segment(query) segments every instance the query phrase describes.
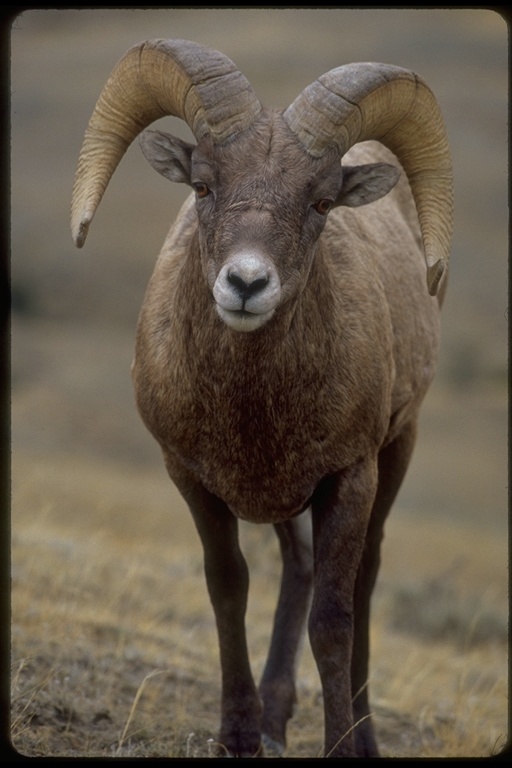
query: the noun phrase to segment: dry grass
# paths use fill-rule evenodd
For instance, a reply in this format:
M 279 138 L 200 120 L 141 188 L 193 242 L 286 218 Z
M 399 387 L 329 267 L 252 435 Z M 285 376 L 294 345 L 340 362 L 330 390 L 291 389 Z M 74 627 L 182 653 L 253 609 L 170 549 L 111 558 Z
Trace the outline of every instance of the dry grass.
M 13 573 L 12 742 L 18 751 L 29 756 L 152 757 L 209 756 L 218 725 L 219 671 L 214 623 L 205 588 L 199 547 L 181 502 L 174 497 L 166 477 L 151 470 L 130 477 L 125 468 L 62 460 L 57 474 L 54 464 L 40 463 L 34 477 L 26 466 L 26 482 L 14 488 L 17 512 L 13 536 Z M 382 751 L 387 756 L 487 756 L 503 747 L 506 736 L 506 621 L 500 600 L 487 600 L 478 607 L 471 589 L 466 595 L 457 580 L 457 569 L 443 580 L 442 615 L 456 617 L 440 634 L 435 622 L 426 625 L 421 605 L 429 617 L 433 575 L 419 571 L 407 589 L 393 581 L 393 571 L 384 574 L 375 599 L 372 692 Z M 264 660 L 277 585 L 278 559 L 270 529 L 244 527 L 243 542 L 253 575 L 248 621 L 251 652 L 256 676 L 260 673 Z M 306 642 L 299 671 L 297 711 L 289 730 L 289 756 L 315 756 L 321 753 L 322 701 L 315 666 Z M 491 634 L 474 633 L 483 610 L 498 629 Z M 151 489 L 163 507 L 146 503 Z M 400 557 L 391 544 L 387 557 Z M 87 477 L 95 477 L 94 485 L 87 485 Z M 52 507 L 42 500 L 52 496 Z M 64 476 L 68 484 L 55 485 Z M 175 508 L 166 513 L 168 500 Z M 414 595 L 417 609 L 410 610 Z

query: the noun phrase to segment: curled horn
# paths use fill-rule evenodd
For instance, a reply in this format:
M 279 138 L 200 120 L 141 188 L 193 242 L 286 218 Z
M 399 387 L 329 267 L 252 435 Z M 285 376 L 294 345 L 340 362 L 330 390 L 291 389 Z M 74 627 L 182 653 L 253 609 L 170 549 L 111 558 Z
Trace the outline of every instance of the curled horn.
M 338 67 L 328 72 L 303 90 L 284 113 L 284 119 L 311 156 L 321 156 L 329 148 L 335 147 L 343 155 L 356 143 L 369 140 L 377 140 L 389 148 L 396 156 L 406 172 L 417 208 L 424 246 L 429 294 L 435 295 L 449 259 L 453 212 L 453 173 L 446 132 L 438 103 L 426 83 L 414 73 L 396 66 L 371 63 L 358 63 Z
M 80 154 L 74 183 L 71 216 L 71 229 L 74 242 L 80 248 L 84 243 L 90 223 L 111 177 L 129 145 L 150 123 L 164 116 L 176 116 L 186 121 L 198 141 L 209 133 L 214 143 L 219 144 L 234 134 L 247 128 L 261 111 L 261 106 L 249 83 L 230 59 L 219 52 L 188 41 L 180 40 L 149 40 L 132 47 L 115 66 L 99 98 L 89 122 Z

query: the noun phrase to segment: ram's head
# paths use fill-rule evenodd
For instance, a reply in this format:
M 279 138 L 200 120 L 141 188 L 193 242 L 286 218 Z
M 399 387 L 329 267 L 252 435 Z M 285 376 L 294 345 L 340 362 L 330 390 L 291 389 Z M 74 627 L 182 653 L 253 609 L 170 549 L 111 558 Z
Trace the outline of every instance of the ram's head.
M 195 190 L 203 271 L 222 319 L 235 330 L 253 330 L 265 324 L 279 305 L 294 296 L 306 280 L 318 237 L 331 207 L 363 205 L 385 195 L 397 182 L 398 169 L 384 163 L 342 168 L 340 161 L 353 144 L 371 139 L 382 142 L 396 155 L 408 177 L 417 208 L 424 243 L 428 289 L 434 296 L 447 262 L 451 229 L 452 192 L 451 165 L 444 127 L 437 103 L 428 86 L 415 74 L 395 66 L 369 63 L 352 64 L 333 69 L 311 84 L 282 112 L 264 109 L 246 79 L 227 56 L 188 41 L 149 40 L 131 48 L 114 69 L 98 101 L 86 132 L 75 180 L 71 230 L 79 248 L 111 176 L 130 143 L 140 134 L 144 154 L 157 170 L 172 181 L 185 182 Z M 154 120 L 171 114 L 186 121 L 197 140 L 196 146 L 159 131 L 144 131 Z

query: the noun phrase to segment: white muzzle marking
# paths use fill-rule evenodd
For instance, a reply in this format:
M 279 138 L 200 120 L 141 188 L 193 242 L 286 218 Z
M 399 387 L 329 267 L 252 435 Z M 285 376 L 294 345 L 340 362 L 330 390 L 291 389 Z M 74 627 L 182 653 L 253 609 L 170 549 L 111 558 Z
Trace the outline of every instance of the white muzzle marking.
M 281 284 L 274 266 L 258 252 L 245 251 L 229 258 L 220 271 L 214 284 L 213 291 L 218 314 L 227 325 L 237 331 L 248 332 L 258 329 L 272 317 L 281 297 Z

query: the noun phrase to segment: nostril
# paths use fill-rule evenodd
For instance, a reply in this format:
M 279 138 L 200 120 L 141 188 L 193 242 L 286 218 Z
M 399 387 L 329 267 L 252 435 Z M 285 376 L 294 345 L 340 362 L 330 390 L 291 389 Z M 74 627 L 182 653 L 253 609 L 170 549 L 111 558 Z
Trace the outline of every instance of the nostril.
M 264 289 L 268 285 L 269 281 L 268 275 L 259 277 L 253 280 L 247 281 L 234 271 L 230 271 L 227 276 L 228 281 L 237 291 L 244 300 L 248 299 Z

